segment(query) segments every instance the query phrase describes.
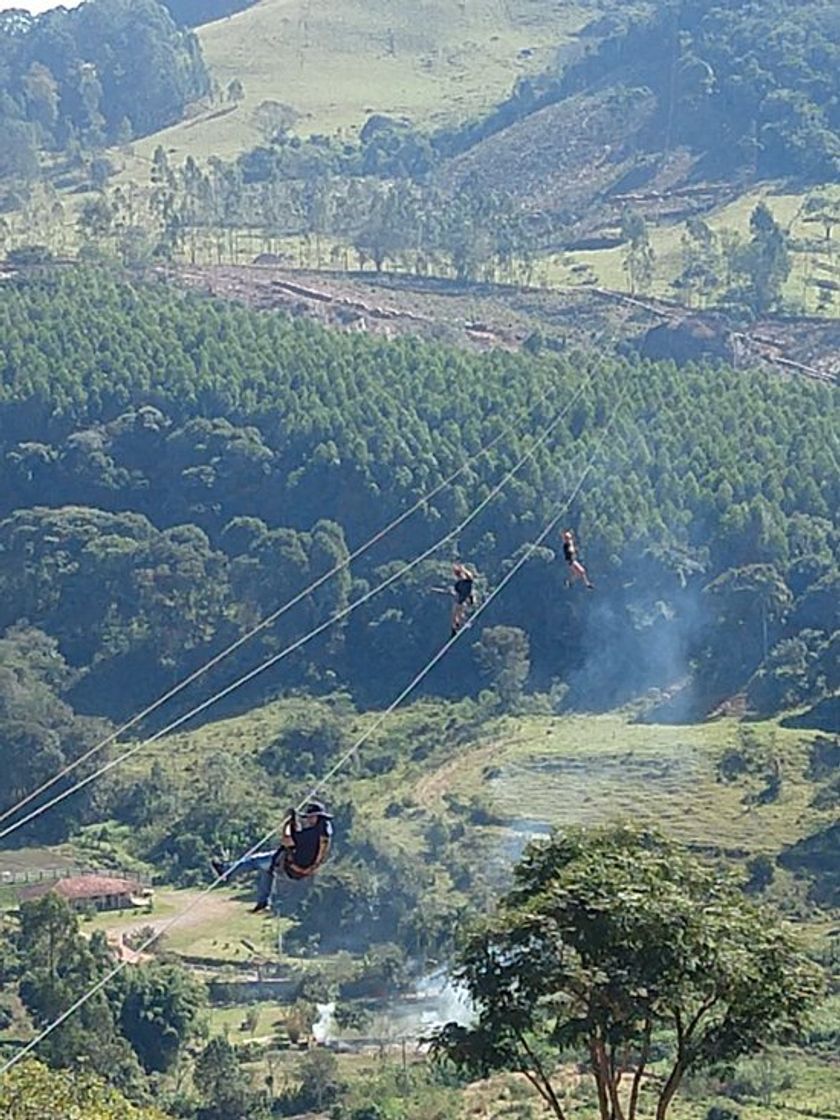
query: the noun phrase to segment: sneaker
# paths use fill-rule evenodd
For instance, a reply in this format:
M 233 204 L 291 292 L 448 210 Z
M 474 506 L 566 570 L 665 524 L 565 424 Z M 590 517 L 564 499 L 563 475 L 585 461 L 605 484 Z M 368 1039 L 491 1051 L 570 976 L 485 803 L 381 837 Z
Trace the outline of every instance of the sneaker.
M 593 583 L 589 582 L 586 585 L 587 589 L 591 590 L 595 590 L 595 586 Z
M 268 900 L 264 902 L 259 902 L 252 908 L 251 913 L 257 913 L 262 912 L 268 910 L 269 906 Z

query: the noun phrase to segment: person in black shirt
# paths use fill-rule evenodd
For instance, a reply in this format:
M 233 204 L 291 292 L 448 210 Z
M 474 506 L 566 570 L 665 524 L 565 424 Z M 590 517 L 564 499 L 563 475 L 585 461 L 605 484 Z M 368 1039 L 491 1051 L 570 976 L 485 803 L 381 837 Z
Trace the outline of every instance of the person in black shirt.
M 467 566 L 461 563 L 454 563 L 453 568 L 454 579 L 453 590 L 455 601 L 452 608 L 451 625 L 451 636 L 454 637 L 464 623 L 468 612 L 468 608 L 474 607 L 476 602 L 474 586 L 475 576 Z
M 294 881 L 309 880 L 328 857 L 333 834 L 332 818 L 321 801 L 311 800 L 300 815 L 291 809 L 281 827 L 280 845 L 276 850 L 256 852 L 233 862 L 212 859 L 211 865 L 218 879 L 228 880 L 242 872 L 258 871 L 257 901 L 252 912 L 268 910 L 271 897 L 278 880 Z
M 585 585 L 588 589 L 594 589 L 594 585 L 590 581 L 586 570 L 578 558 L 576 542 L 572 531 L 567 529 L 563 534 L 563 551 L 565 560 L 569 568 L 570 573 L 567 585 L 577 579 L 583 580 Z

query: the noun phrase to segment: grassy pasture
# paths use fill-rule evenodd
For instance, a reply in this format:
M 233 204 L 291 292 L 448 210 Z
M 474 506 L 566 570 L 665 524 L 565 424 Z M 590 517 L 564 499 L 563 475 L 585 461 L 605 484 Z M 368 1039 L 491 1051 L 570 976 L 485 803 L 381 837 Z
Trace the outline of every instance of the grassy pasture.
M 759 741 L 770 744 L 783 761 L 782 793 L 777 802 L 757 808 L 741 805 L 746 789 L 741 783 L 721 784 L 715 779 L 715 763 L 725 749 L 739 745 L 739 724 L 731 718 L 697 725 L 651 725 L 631 722 L 620 713 L 602 715 L 539 716 L 505 720 L 491 740 L 466 751 L 424 777 L 414 787 L 417 800 L 429 808 L 442 808 L 446 792 L 465 798 L 479 789 L 497 813 L 513 822 L 518 833 L 571 824 L 592 824 L 619 817 L 640 816 L 687 842 L 767 850 L 799 835 L 812 789 L 803 773 L 808 732 L 780 728 L 774 721 L 748 725 Z
M 776 219 L 795 241 L 809 239 L 812 243 L 820 237 L 820 228 L 803 220 L 802 208 L 806 193 L 791 193 L 766 184 L 741 195 L 733 201 L 711 212 L 705 219 L 717 234 L 729 231 L 748 239 L 750 215 L 760 200 L 767 204 Z M 586 275 L 600 285 L 622 291 L 629 291 L 629 279 L 624 267 L 625 251 L 623 247 L 547 255 L 536 266 L 537 275 L 550 286 L 566 286 L 578 283 Z M 828 276 L 825 266 L 834 267 L 840 275 L 840 254 L 830 245 L 817 251 L 792 251 L 792 270 L 784 289 L 785 298 L 803 305 L 808 314 L 815 312 L 819 292 L 809 281 L 813 277 Z M 649 236 L 655 255 L 654 273 L 650 293 L 655 296 L 673 297 L 672 283 L 683 268 L 681 247 L 685 224 L 664 223 L 649 226 Z
M 197 30 L 212 77 L 226 90 L 232 80 L 242 81 L 245 93 L 243 101 L 206 107 L 199 115 L 137 143 L 137 153 L 148 158 L 158 143 L 175 150 L 179 161 L 189 154 L 201 159 L 213 154 L 227 159 L 260 140 L 252 119 L 254 109 L 266 98 L 292 105 L 301 115 L 299 133 L 357 132 L 371 112 L 408 117 L 419 123 L 436 124 L 464 119 L 494 104 L 509 92 L 518 76 L 542 70 L 559 48 L 593 16 L 586 4 L 565 0 L 423 0 L 410 4 L 383 0 L 262 0 L 253 7 Z
M 156 889 L 152 912 L 138 911 L 102 913 L 84 921 L 82 928 L 87 933 L 100 930 L 114 936 L 136 932 L 146 927 L 161 928 L 177 917 L 177 922 L 163 932 L 160 948 L 193 959 L 211 969 L 231 965 L 246 965 L 256 957 L 275 954 L 278 934 L 283 921 L 248 913 L 253 902 L 249 881 L 230 888 L 219 888 L 204 896 L 197 890 Z

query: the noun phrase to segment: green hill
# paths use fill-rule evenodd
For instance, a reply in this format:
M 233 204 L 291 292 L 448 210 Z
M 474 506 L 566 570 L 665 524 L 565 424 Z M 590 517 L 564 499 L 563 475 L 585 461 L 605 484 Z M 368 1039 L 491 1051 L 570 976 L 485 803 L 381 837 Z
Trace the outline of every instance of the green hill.
M 383 998 L 413 993 L 452 958 L 458 932 L 495 906 L 527 841 L 553 830 L 623 821 L 657 828 L 684 849 L 650 861 L 631 845 L 613 905 L 624 962 L 633 908 L 647 908 L 652 984 L 616 985 L 585 1019 L 619 1026 L 569 1050 L 552 993 L 541 1051 L 556 1069 L 558 1120 L 621 1113 L 587 1087 L 587 1061 L 632 1070 L 643 1101 L 683 1036 L 682 1015 L 713 971 L 724 944 L 747 947 L 759 921 L 787 927 L 829 984 L 816 1016 L 753 1059 L 760 1037 L 708 1053 L 734 1059 L 685 1080 L 672 1120 L 836 1120 L 840 581 L 835 385 L 782 358 L 798 341 L 828 367 L 836 329 L 791 313 L 832 310 L 840 160 L 840 22 L 832 0 L 731 5 L 723 0 L 418 0 L 263 0 L 189 33 L 152 0 L 93 0 L 36 24 L 18 11 L 0 21 L 0 240 L 9 250 L 0 292 L 0 833 L 24 798 L 59 798 L 0 841 L 0 1065 L 84 992 L 92 997 L 38 1046 L 41 1061 L 0 1080 L 10 1120 L 65 1104 L 85 1120 L 135 1106 L 190 1120 L 330 1115 L 350 1120 L 535 1120 L 541 1105 L 520 1075 L 482 1076 L 510 1065 L 531 1026 L 476 1036 L 475 1085 L 396 1042 L 397 1016 Z M 271 914 L 252 914 L 254 883 L 244 878 L 207 896 L 216 859 L 272 843 L 288 807 L 315 793 L 329 801 L 337 834 L 328 862 L 307 885 L 283 879 Z M 55 893 L 18 908 L 20 876 L 79 865 L 154 878 L 155 904 L 119 914 L 74 913 Z M 734 877 L 719 923 L 702 891 L 666 940 L 662 920 L 685 859 Z M 685 1001 L 653 1031 L 665 949 L 683 937 L 699 950 L 665 985 Z M 478 597 L 450 649 L 452 561 L 473 566 Z M 316 1017 L 331 1018 L 360 1054 L 307 1047 Z M 747 1035 L 765 979 L 753 971 L 736 985 Z M 517 1017 L 527 1002 L 497 974 L 505 959 L 480 972 Z M 594 283 L 674 296 L 707 316 L 594 287 Z M 187 677 L 191 683 L 120 735 L 113 729 Z M 588 576 L 565 560 L 560 530 L 573 528 Z M 565 302 L 534 287 L 550 283 L 592 286 Z M 746 935 L 727 942 L 727 907 L 743 908 Z M 587 898 L 602 865 L 571 900 L 595 932 Z M 136 106 L 125 101 L 131 65 L 142 67 Z M 652 360 L 676 335 L 682 362 Z M 749 365 L 762 346 L 780 359 L 776 367 Z M 314 304 L 338 331 L 304 319 Z M 555 939 L 541 961 L 566 965 Z M 182 0 L 185 23 L 205 5 Z
M 482 716 L 471 707 L 426 701 L 410 702 L 391 717 L 325 791 L 336 804 L 356 806 L 352 819 L 342 809 L 338 872 L 325 875 L 326 888 L 338 898 L 347 887 L 341 867 L 355 845 L 365 845 L 370 859 L 389 852 L 410 868 L 436 843 L 442 856 L 450 842 L 462 850 L 471 878 L 458 880 L 462 903 L 499 888 L 508 876 L 510 862 L 530 838 L 573 824 L 599 824 L 619 819 L 654 825 L 693 849 L 729 862 L 794 919 L 811 924 L 816 942 L 822 943 L 831 911 L 839 904 L 836 867 L 798 856 L 824 836 L 827 854 L 837 848 L 830 834 L 836 813 L 837 746 L 832 737 L 808 726 L 789 727 L 787 718 L 745 723 L 730 717 L 699 725 L 648 725 L 628 711 L 605 714 Z M 203 843 L 232 846 L 249 842 L 241 832 L 243 804 L 249 790 L 269 820 L 280 818 L 292 789 L 285 775 L 273 774 L 274 796 L 266 788 L 266 757 L 278 743 L 308 727 L 342 735 L 319 763 L 325 768 L 366 730 L 376 713 L 352 713 L 341 696 L 321 700 L 285 699 L 172 736 L 140 753 L 108 783 L 117 820 L 83 830 L 64 851 L 97 865 L 140 860 L 157 875 L 195 884 L 205 881 L 204 865 L 189 866 L 181 839 L 189 821 Z M 206 921 L 198 913 L 166 938 L 170 947 L 188 957 L 248 960 L 238 939 L 249 931 L 239 910 L 211 906 Z M 191 897 L 162 892 L 153 917 L 169 920 Z M 443 878 L 416 883 L 430 913 L 441 906 Z M 94 928 L 129 928 L 132 917 L 123 914 L 98 918 Z M 229 787 L 209 792 L 222 768 L 229 774 Z M 0 856 L 0 870 L 18 863 L 21 856 Z M 249 898 L 247 883 L 226 893 Z M 307 911 L 307 922 L 320 929 L 317 911 Z M 395 912 L 387 920 L 406 921 Z
M 817 182 L 832 179 L 840 166 L 837 13 L 830 0 L 810 0 L 798 6 L 795 17 L 784 0 L 733 9 L 714 0 L 698 0 L 677 6 L 663 3 L 613 12 L 587 29 L 592 36 L 588 51 L 579 60 L 560 60 L 531 85 L 518 90 L 484 120 L 469 123 L 447 139 L 447 153 L 461 153 L 551 105 L 560 105 L 575 96 L 610 93 L 617 113 L 648 94 L 657 109 L 653 118 L 638 114 L 627 135 L 604 136 L 602 157 L 620 164 L 622 152 L 636 156 L 627 189 L 657 188 L 657 176 L 668 157 L 681 150 L 687 158 L 682 174 L 697 178 L 794 176 Z M 563 152 L 568 129 L 560 129 L 546 116 L 541 143 L 532 131 L 522 138 L 521 155 L 527 171 L 532 151 L 539 162 L 553 143 Z M 571 133 L 586 133 L 588 113 L 585 100 Z M 813 52 L 803 49 L 806 38 L 816 46 Z M 599 194 L 599 179 L 595 178 L 593 198 Z
M 498 434 L 495 447 L 377 550 L 303 603 L 256 647 L 263 652 L 324 620 L 441 539 L 440 550 L 340 623 L 332 642 L 316 642 L 283 670 L 284 686 L 339 680 L 364 702 L 382 702 L 439 641 L 445 604 L 429 597 L 455 547 L 475 564 L 488 592 L 592 465 L 566 516 L 579 533 L 600 594 L 586 604 L 568 590 L 554 537 L 488 615 L 488 626 L 516 626 L 527 635 L 531 680 L 543 690 L 562 683 L 576 702 L 601 708 L 690 676 L 684 711 L 704 712 L 745 687 L 758 710 L 768 713 L 833 689 L 830 636 L 836 628 L 836 553 L 831 518 L 838 501 L 828 450 L 835 400 L 830 387 L 717 367 L 678 368 L 611 356 L 494 353 L 481 357 L 407 337 L 393 342 L 336 333 L 157 286 L 125 284 L 106 273 L 69 271 L 9 284 L 2 307 L 2 349 L 11 372 L 0 400 L 3 422 L 0 560 L 3 627 L 37 626 L 56 643 L 68 669 L 45 679 L 39 662 L 31 665 L 34 678 L 96 716 L 118 716 L 200 661 L 343 558 Z M 429 687 L 446 695 L 482 687 L 466 649 Z M 497 498 L 491 492 L 551 421 L 553 436 Z M 5 652 L 16 665 L 32 641 L 15 631 Z M 511 417 L 511 431 L 499 430 L 499 415 Z M 486 497 L 481 518 L 465 518 Z M 44 720 L 47 751 L 53 717 Z
M 12 189 L 0 234 L 12 249 L 43 241 L 52 251 L 113 255 L 135 268 L 160 257 L 200 264 L 265 260 L 348 272 L 356 265 L 444 279 L 565 287 L 594 284 L 671 296 L 696 307 L 723 307 L 739 321 L 771 311 L 833 315 L 838 287 L 831 235 L 839 216 L 834 179 L 839 150 L 833 9 L 822 0 L 810 0 L 791 21 L 783 4 L 730 12 L 714 0 L 686 4 L 580 5 L 470 0 L 461 4 L 363 5 L 347 0 L 314 7 L 305 0 L 264 0 L 198 30 L 213 77 L 209 97 L 193 101 L 188 119 L 103 155 L 96 130 L 83 130 L 80 143 L 90 158 L 61 156 L 59 139 L 44 135 L 43 170 L 50 182 L 24 196 Z M 772 269 L 764 267 L 750 242 L 752 203 L 767 200 L 785 250 Z M 19 113 L 36 114 L 34 79 L 18 76 L 13 90 Z M 120 0 L 100 0 L 115 22 L 127 17 Z M 756 272 L 771 276 L 763 296 L 756 301 Z M 118 67 L 103 90 L 122 91 Z M 803 28 L 820 49 L 802 50 Z M 32 132 L 36 122 L 15 120 L 14 129 Z M 39 97 L 52 89 L 44 73 Z
M 245 86 L 242 101 L 210 109 L 180 125 L 143 140 L 136 151 L 148 158 L 160 142 L 177 158 L 232 157 L 261 140 L 253 112 L 266 99 L 290 105 L 301 116 L 296 129 L 303 134 L 345 132 L 348 136 L 358 131 L 371 113 L 405 116 L 424 127 L 458 123 L 486 110 L 509 90 L 518 76 L 540 71 L 591 17 L 585 4 L 547 0 L 428 0 L 415 4 L 378 0 L 333 0 L 314 4 L 309 0 L 262 0 L 251 8 L 198 29 L 197 33 L 211 76 L 224 89 L 237 79 Z

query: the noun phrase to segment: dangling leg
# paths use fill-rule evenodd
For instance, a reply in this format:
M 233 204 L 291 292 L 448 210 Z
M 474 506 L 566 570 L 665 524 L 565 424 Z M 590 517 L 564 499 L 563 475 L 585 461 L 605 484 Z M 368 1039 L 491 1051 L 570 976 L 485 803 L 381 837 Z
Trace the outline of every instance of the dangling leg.
M 254 911 L 266 910 L 270 898 L 273 880 L 272 867 L 275 853 L 262 851 L 246 856 L 232 863 L 226 863 L 215 860 L 211 861 L 211 865 L 218 878 L 223 878 L 228 881 L 243 872 L 258 871 L 257 902 Z
M 270 904 L 274 882 L 274 875 L 271 863 L 267 868 L 260 867 L 258 875 L 257 886 L 257 901 L 251 912 L 257 913 L 268 909 Z
M 457 601 L 453 605 L 451 617 L 451 637 L 455 636 L 460 628 L 463 620 L 463 604 Z
M 570 566 L 570 570 L 572 574 L 572 579 L 581 579 L 588 589 L 594 589 L 594 585 L 590 581 L 583 565 L 578 560 L 574 560 Z
M 587 589 L 594 589 L 594 585 L 589 578 L 587 572 L 585 568 L 582 564 L 579 564 L 583 580 Z

